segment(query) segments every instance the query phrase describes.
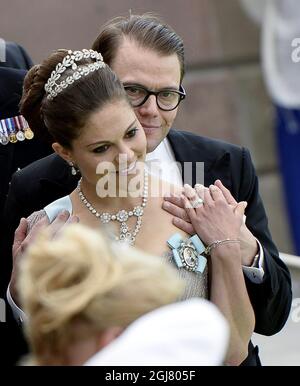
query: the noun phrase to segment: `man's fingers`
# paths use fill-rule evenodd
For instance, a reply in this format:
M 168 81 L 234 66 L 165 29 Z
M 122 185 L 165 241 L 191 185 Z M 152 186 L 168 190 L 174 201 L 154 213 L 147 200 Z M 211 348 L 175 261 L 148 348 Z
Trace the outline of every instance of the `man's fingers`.
M 173 217 L 172 223 L 178 228 L 191 235 L 195 233 L 193 226 L 189 223 L 177 217 L 175 217 L 174 219 Z
M 211 195 L 210 189 L 206 188 L 205 187 L 204 194 L 204 205 L 209 207 L 214 205 L 214 201 Z
M 30 230 L 26 237 L 25 242 L 27 245 L 31 243 L 35 238 L 38 233 L 48 225 L 50 224 L 48 217 L 49 216 L 45 216 L 40 219 L 40 220 L 36 222 Z
M 192 208 L 199 208 L 202 206 L 203 202 L 203 198 L 198 195 L 197 191 L 195 186 L 194 190 L 190 185 L 186 184 L 185 186 L 184 184 L 184 194 L 188 199 Z
M 196 189 L 193 189 L 190 185 L 186 184 L 184 186 L 184 195 L 191 201 L 198 199 L 198 196 L 195 190 Z
M 181 196 L 182 202 L 182 203 L 187 213 L 188 217 L 189 217 L 191 222 L 196 218 L 196 213 L 194 208 L 191 204 L 190 200 L 184 195 Z
M 222 192 L 220 188 L 214 185 L 210 185 L 209 188 L 211 195 L 214 201 L 221 200 L 227 202 L 227 201 Z
M 25 218 L 21 218 L 20 222 L 15 232 L 15 236 L 14 239 L 15 243 L 21 243 L 25 238 L 26 237 L 28 224 L 26 219 Z
M 233 205 L 237 205 L 237 201 L 234 198 L 229 190 L 224 186 L 220 180 L 216 180 L 215 183 L 215 184 L 222 192 L 228 204 Z
M 201 199 L 204 200 L 204 195 L 205 189 L 204 185 L 200 184 L 196 184 L 195 187 L 196 192 Z
M 190 221 L 185 209 L 183 209 L 183 204 L 180 198 L 178 198 L 181 207 L 179 207 L 175 204 L 171 203 L 173 202 L 164 201 L 162 205 L 162 208 L 172 215 L 183 220 L 187 222 L 191 222 Z
M 70 219 L 66 222 L 69 224 L 74 223 L 79 223 L 79 221 L 80 221 L 78 216 L 72 215 L 68 218 Z
M 13 247 L 13 257 L 14 255 L 16 250 L 19 249 L 20 246 L 25 239 L 27 234 L 27 230 L 28 224 L 26 219 L 25 218 L 21 218 L 19 225 L 15 232 Z
M 35 223 L 27 234 L 28 223 L 26 219 L 21 219 L 21 221 L 18 228 L 16 229 L 13 247 L 13 257 L 17 256 L 20 252 L 24 253 L 27 248 L 34 240 L 40 231 L 48 227 L 48 230 L 53 238 L 59 230 L 67 223 L 78 223 L 80 219 L 76 216 L 70 216 L 70 213 L 65 210 L 60 212 L 53 222 L 50 224 L 48 216 L 45 216 Z
M 179 207 L 182 207 L 182 202 L 180 196 L 174 195 L 168 195 L 164 196 L 164 202 L 169 202 Z
M 244 212 L 247 206 L 247 202 L 243 201 L 241 202 L 239 202 L 236 207 L 234 211 L 235 214 L 241 217 L 245 216 L 244 215 Z
M 58 215 L 50 225 L 49 228 L 50 233 L 52 237 L 55 237 L 56 235 L 68 221 L 70 218 L 70 213 L 67 211 L 65 210 L 61 212 Z

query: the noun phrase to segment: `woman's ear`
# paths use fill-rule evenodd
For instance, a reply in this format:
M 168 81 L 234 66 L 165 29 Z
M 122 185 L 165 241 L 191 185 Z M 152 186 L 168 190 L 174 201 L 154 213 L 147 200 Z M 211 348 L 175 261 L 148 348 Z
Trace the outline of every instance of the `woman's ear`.
M 57 142 L 56 142 L 52 144 L 52 146 L 53 150 L 62 158 L 66 161 L 68 162 L 72 162 L 72 155 L 70 150 L 64 147 L 60 144 Z

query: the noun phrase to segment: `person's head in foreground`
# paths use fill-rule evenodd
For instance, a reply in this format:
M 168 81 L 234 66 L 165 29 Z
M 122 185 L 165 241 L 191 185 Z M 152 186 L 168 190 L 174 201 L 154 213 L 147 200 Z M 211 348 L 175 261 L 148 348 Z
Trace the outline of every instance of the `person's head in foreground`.
M 100 351 L 104 356 L 96 359 L 96 364 L 129 364 L 164 363 L 164 360 L 171 364 L 174 345 L 183 343 L 182 350 L 190 349 L 186 345 L 191 343 L 190 350 L 195 353 L 193 363 L 220 364 L 225 354 L 228 336 L 226 323 L 215 308 L 207 302 L 196 300 L 189 302 L 178 303 L 171 306 L 163 307 L 176 301 L 183 290 L 183 283 L 172 268 L 158 258 L 143 253 L 133 248 L 113 244 L 101 233 L 78 224 L 66 226 L 53 240 L 49 232 L 44 231 L 28 249 L 20 269 L 19 289 L 21 296 L 21 302 L 28 319 L 26 323 L 26 332 L 32 354 L 26 363 L 41 365 L 82 365 Z M 169 354 L 164 356 L 164 345 L 159 345 L 162 339 L 170 344 Z M 174 364 L 188 364 L 178 353 L 174 358 Z M 201 332 L 203 323 L 211 328 L 209 334 Z M 179 328 L 174 326 L 175 320 L 181 314 Z M 150 340 L 152 345 L 157 345 L 157 351 L 153 354 L 153 347 L 148 348 Z M 186 326 L 180 327 L 186 310 Z M 137 345 L 139 353 L 129 350 Z M 208 350 L 213 355 L 205 355 L 204 348 Z M 159 306 L 163 311 L 160 322 Z
M 137 318 L 157 308 L 175 301 L 182 291 L 184 285 L 176 276 L 172 269 L 156 258 L 135 250 L 114 245 L 100 233 L 77 224 L 68 226 L 51 241 L 47 233 L 42 234 L 29 249 L 22 265 L 19 284 L 22 304 L 28 317 L 26 329 L 33 356 L 34 362 L 41 365 L 80 365 L 116 337 Z

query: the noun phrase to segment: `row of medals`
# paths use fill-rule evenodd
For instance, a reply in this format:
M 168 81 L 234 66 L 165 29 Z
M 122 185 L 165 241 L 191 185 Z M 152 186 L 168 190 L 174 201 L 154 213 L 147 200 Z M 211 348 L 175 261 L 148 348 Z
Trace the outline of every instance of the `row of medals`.
M 2 133 L 0 133 L 0 142 L 2 145 L 6 145 L 10 142 L 11 143 L 15 143 L 19 141 L 21 142 L 25 140 L 26 139 L 30 140 L 34 137 L 34 133 L 29 127 L 23 130 L 19 130 L 18 132 L 14 133 L 12 133 L 7 136 Z

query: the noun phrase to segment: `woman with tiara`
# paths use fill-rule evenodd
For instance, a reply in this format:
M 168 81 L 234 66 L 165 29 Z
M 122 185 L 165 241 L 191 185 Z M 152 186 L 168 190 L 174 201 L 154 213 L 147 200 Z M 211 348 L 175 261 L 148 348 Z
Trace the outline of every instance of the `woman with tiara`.
M 178 269 L 179 275 L 187 283 L 182 299 L 195 297 L 208 298 L 218 306 L 229 322 L 231 330 L 231 338 L 227 362 L 234 365 L 240 364 L 247 356 L 249 342 L 254 329 L 255 319 L 246 288 L 241 265 L 241 253 L 238 237 L 246 203 L 240 203 L 234 209 L 228 204 L 221 191 L 216 187 L 205 188 L 185 186 L 184 190 L 154 176 L 145 168 L 146 138 L 143 129 L 137 119 L 123 86 L 113 71 L 103 62 L 101 54 L 92 50 L 72 51 L 61 49 L 53 53 L 40 65 L 34 66 L 26 76 L 21 104 L 21 111 L 33 130 L 47 132 L 51 138 L 53 148 L 70 166 L 70 174 L 80 173 L 81 177 L 77 188 L 70 194 L 52 203 L 28 218 L 31 225 L 46 215 L 52 222 L 62 209 L 78 217 L 81 223 L 96 229 L 100 227 L 107 230 L 113 239 L 135 245 L 145 252 L 160 256 Z M 163 196 L 172 192 L 181 194 L 188 215 L 197 232 L 191 237 L 173 225 L 171 215 L 162 209 Z M 161 98 L 166 108 L 177 102 L 175 93 L 167 91 Z M 17 294 L 11 289 L 15 301 Z M 229 264 L 231 269 L 223 269 Z

